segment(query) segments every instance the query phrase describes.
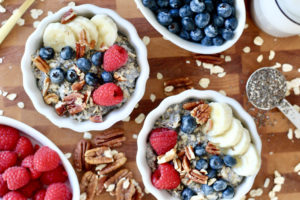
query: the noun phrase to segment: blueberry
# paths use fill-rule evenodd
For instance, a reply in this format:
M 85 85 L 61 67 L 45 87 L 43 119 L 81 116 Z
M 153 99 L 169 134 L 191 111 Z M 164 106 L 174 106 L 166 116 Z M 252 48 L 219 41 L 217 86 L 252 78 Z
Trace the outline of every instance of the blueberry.
M 92 86 L 96 86 L 99 81 L 96 74 L 92 73 L 90 73 L 90 72 L 86 74 L 85 77 L 85 81 L 88 85 Z
M 219 36 L 216 37 L 212 39 L 213 45 L 217 46 L 221 46 L 224 42 L 223 38 Z
M 50 71 L 49 75 L 52 83 L 59 84 L 63 82 L 64 80 L 64 71 L 59 67 L 55 68 L 54 68 Z
M 225 18 L 229 17 L 232 13 L 232 7 L 227 3 L 220 3 L 217 7 L 217 11 L 218 15 L 219 15 Z
M 208 168 L 208 164 L 207 160 L 203 159 L 201 159 L 197 161 L 195 169 L 196 168 L 197 170 L 206 169 Z
M 74 51 L 72 48 L 73 47 L 67 46 L 63 48 L 62 49 L 60 53 L 60 57 L 64 60 L 68 60 L 73 58 L 75 52 Z
M 101 73 L 101 77 L 104 83 L 106 83 L 113 82 L 113 78 L 111 73 L 109 72 L 104 71 Z
M 182 1 L 180 0 L 169 0 L 169 3 L 170 7 L 174 8 L 178 8 L 181 7 L 182 3 Z
M 208 24 L 210 20 L 210 14 L 206 12 L 198 14 L 195 17 L 195 21 L 196 25 L 200 28 L 203 28 L 208 25 Z
M 234 0 L 222 0 L 223 3 L 227 3 L 233 5 L 234 4 Z
M 216 28 L 214 25 L 207 25 L 209 26 L 205 27 L 204 31 L 206 36 L 213 38 L 213 37 L 217 36 L 218 32 L 217 26 Z
M 234 189 L 230 186 L 229 186 L 223 191 L 222 196 L 222 198 L 227 199 L 232 199 L 234 197 L 235 193 Z
M 158 22 L 163 25 L 166 26 L 170 25 L 172 22 L 172 18 L 170 13 L 165 11 L 161 11 L 163 12 L 159 12 L 157 16 Z
M 214 9 L 214 5 L 212 1 L 213 0 L 205 0 L 205 5 L 206 9 L 208 12 L 212 12 Z
M 190 17 L 194 14 L 193 13 L 189 5 L 186 5 L 182 6 L 179 10 L 179 14 L 181 18 L 186 17 Z
M 224 26 L 224 18 L 220 16 L 216 15 L 215 15 L 213 19 L 213 24 L 218 27 L 220 27 Z
M 180 27 L 178 23 L 176 22 L 174 22 L 168 26 L 168 30 L 172 33 L 176 34 L 179 33 L 180 29 Z
M 181 30 L 181 32 L 179 34 L 180 37 L 186 40 L 189 40 L 190 38 L 189 32 L 188 32 L 185 30 Z
M 190 36 L 192 40 L 196 42 L 200 42 L 200 41 L 204 36 L 204 34 L 202 30 L 198 28 L 190 32 Z
M 230 29 L 222 29 L 221 32 L 223 39 L 227 40 L 231 40 L 234 36 L 234 34 L 232 30 Z
M 223 160 L 226 166 L 230 167 L 234 167 L 232 166 L 236 165 L 237 161 L 235 158 L 229 155 L 227 155 L 223 157 Z
M 199 0 L 192 0 L 190 3 L 190 7 L 193 12 L 198 13 L 203 12 L 205 9 L 205 3 L 203 1 Z
M 204 195 L 207 195 L 205 196 L 212 194 L 214 192 L 213 187 L 206 185 L 208 184 L 205 184 L 201 185 L 201 190 L 203 191 Z
M 192 190 L 190 188 L 186 188 L 182 191 L 181 195 L 183 199 L 184 200 L 190 200 L 192 196 L 196 195 L 196 193 Z
M 85 58 L 79 58 L 76 62 L 77 67 L 82 71 L 84 72 L 88 72 L 90 69 L 92 64 L 91 64 L 90 60 L 89 60 Z
M 193 0 L 183 0 L 184 4 L 191 4 L 189 3 Z
M 165 8 L 169 6 L 169 0 L 157 0 L 157 5 L 162 8 Z
M 150 9 L 154 11 L 157 10 L 158 7 L 155 1 L 156 0 L 142 0 L 142 2 L 144 6 L 149 8 Z
M 212 46 L 213 45 L 212 40 L 210 37 L 206 36 L 201 40 L 201 44 L 205 46 Z
M 78 78 L 78 76 L 74 69 L 69 69 L 67 72 L 66 76 L 66 80 L 71 83 L 75 82 Z
M 93 54 L 91 58 L 92 64 L 93 62 L 93 65 L 100 67 L 102 65 L 103 61 L 103 53 L 101 52 L 97 52 Z
M 179 10 L 180 9 L 174 8 L 169 11 L 169 12 L 172 18 L 175 19 L 180 17 L 179 14 Z
M 225 180 L 221 179 L 219 180 L 217 180 L 213 185 L 213 189 L 217 192 L 219 192 L 225 190 L 227 186 L 227 182 Z
M 236 18 L 234 17 L 232 17 L 225 20 L 225 28 L 229 29 L 234 30 L 237 28 L 238 22 Z
M 210 157 L 209 164 L 211 168 L 217 170 L 222 169 L 223 165 L 224 165 L 223 161 L 220 157 L 215 155 L 215 156 Z
M 54 52 L 53 48 L 49 47 L 44 47 L 39 50 L 39 55 L 42 59 L 47 60 L 49 60 L 53 58 L 55 53 Z
M 180 126 L 181 131 L 185 133 L 190 134 L 196 129 L 197 125 L 195 118 L 193 118 L 193 117 L 189 115 L 186 115 L 181 118 L 181 128 Z
M 199 145 L 197 145 L 194 149 L 195 155 L 200 157 L 206 155 L 206 152 L 204 147 Z
M 217 171 L 213 169 L 209 169 L 211 170 L 208 170 L 208 175 L 207 173 L 208 178 L 216 178 L 217 176 Z
M 195 29 L 195 24 L 192 18 L 188 17 L 184 17 L 183 19 L 182 17 L 181 24 L 182 22 L 182 27 L 187 31 L 191 31 Z

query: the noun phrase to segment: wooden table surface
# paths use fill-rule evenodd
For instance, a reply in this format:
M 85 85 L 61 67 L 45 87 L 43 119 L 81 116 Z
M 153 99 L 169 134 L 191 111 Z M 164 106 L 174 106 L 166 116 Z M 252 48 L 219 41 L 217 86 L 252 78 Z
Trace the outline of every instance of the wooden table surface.
M 113 126 L 125 129 L 127 140 L 121 150 L 125 151 L 129 161 L 126 167 L 132 169 L 137 180 L 141 183 L 141 178 L 135 163 L 136 149 L 136 140 L 131 135 L 138 134 L 143 124 L 136 124 L 134 120 L 140 113 L 148 114 L 153 109 L 166 97 L 163 92 L 163 81 L 156 78 L 158 72 L 162 73 L 165 79 L 188 76 L 194 81 L 194 88 L 201 89 L 198 83 L 200 78 L 209 77 L 211 82 L 208 89 L 226 91 L 227 95 L 237 100 L 247 109 L 251 108 L 245 96 L 245 83 L 252 72 L 261 67 L 274 65 L 276 62 L 293 64 L 294 68 L 293 72 L 283 73 L 289 80 L 300 76 L 297 70 L 300 66 L 300 36 L 283 39 L 276 39 L 260 31 L 254 24 L 249 14 L 249 5 L 250 1 L 246 1 L 248 9 L 247 18 L 248 27 L 244 32 L 239 41 L 222 55 L 231 55 L 232 61 L 222 65 L 228 74 L 223 78 L 219 78 L 215 75 L 209 75 L 208 71 L 196 65 L 193 54 L 182 49 L 163 39 L 159 33 L 155 31 L 138 10 L 133 0 L 77 0 L 76 4 L 90 3 L 98 6 L 110 8 L 116 11 L 123 17 L 132 22 L 136 28 L 141 38 L 148 35 L 152 40 L 148 46 L 148 57 L 151 70 L 150 79 L 148 80 L 146 92 L 138 107 L 132 113 L 130 122 L 119 122 Z M 72 152 L 75 145 L 83 135 L 72 131 L 56 127 L 48 120 L 37 112 L 22 87 L 22 75 L 20 67 L 20 61 L 24 51 L 25 40 L 34 31 L 32 19 L 29 10 L 24 16 L 25 26 L 16 26 L 0 47 L 0 58 L 4 57 L 3 62 L 0 66 L 0 89 L 12 93 L 17 93 L 18 95 L 15 101 L 11 101 L 4 97 L 0 97 L 0 109 L 4 111 L 4 115 L 21 121 L 33 127 L 43 133 L 61 148 L 64 153 Z M 265 125 L 258 128 L 263 143 L 262 160 L 262 167 L 255 181 L 254 188 L 262 187 L 267 176 L 273 180 L 273 170 L 278 170 L 285 178 L 285 183 L 278 195 L 279 199 L 300 200 L 300 176 L 293 172 L 295 165 L 300 162 L 300 140 L 291 141 L 287 137 L 288 128 L 294 128 L 292 124 L 276 109 L 265 113 L 267 117 Z M 39 8 L 45 12 L 38 20 L 40 20 L 47 15 L 47 11 L 56 11 L 70 2 L 66 0 L 37 0 L 31 8 Z M 0 14 L 0 21 L 7 19 L 11 14 L 23 1 L 19 0 L 6 0 L 2 3 L 8 12 Z M 253 39 L 259 35 L 265 40 L 261 47 L 253 45 Z M 293 104 L 300 103 L 300 97 L 292 94 L 287 99 Z M 273 186 L 272 182 L 268 188 L 264 190 L 263 196 L 255 199 L 268 199 L 268 193 Z M 269 61 L 269 50 L 273 50 L 277 53 L 273 60 Z M 251 52 L 246 54 L 241 50 L 246 46 L 251 47 Z M 25 108 L 21 109 L 17 107 L 17 102 L 25 102 Z M 264 57 L 263 61 L 259 64 L 256 59 L 261 53 Z M 152 93 L 157 97 L 154 103 L 149 100 Z M 105 194 L 97 199 L 114 199 Z M 150 195 L 146 195 L 145 199 L 155 199 Z M 255 112 L 251 112 L 254 117 L 259 115 Z

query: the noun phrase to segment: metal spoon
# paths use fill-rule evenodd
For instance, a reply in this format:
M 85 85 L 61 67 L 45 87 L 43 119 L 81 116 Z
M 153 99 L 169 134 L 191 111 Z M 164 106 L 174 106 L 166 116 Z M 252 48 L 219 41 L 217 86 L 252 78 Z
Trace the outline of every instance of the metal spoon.
M 264 67 L 257 70 L 250 76 L 247 82 L 246 87 L 246 91 L 248 99 L 252 104 L 254 106 L 260 109 L 265 110 L 270 110 L 276 107 L 294 124 L 297 129 L 300 129 L 300 115 L 294 108 L 285 98 L 286 90 L 287 92 L 286 80 L 282 73 L 276 69 L 268 67 Z

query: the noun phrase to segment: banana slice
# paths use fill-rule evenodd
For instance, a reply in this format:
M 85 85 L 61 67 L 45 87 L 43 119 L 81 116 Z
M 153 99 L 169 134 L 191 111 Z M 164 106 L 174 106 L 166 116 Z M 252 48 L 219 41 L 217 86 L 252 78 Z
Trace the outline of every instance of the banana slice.
M 118 36 L 118 30 L 117 26 L 113 20 L 108 16 L 104 14 L 97 14 L 99 15 L 95 15 L 91 20 L 91 22 L 92 22 L 97 26 L 99 35 L 97 47 L 100 48 L 108 48 L 114 44 Z
M 234 172 L 241 176 L 249 176 L 254 175 L 259 171 L 261 164 L 261 160 L 254 145 L 252 144 L 251 143 L 246 153 L 239 158 L 237 158 L 237 163 L 233 168 Z
M 226 148 L 234 146 L 240 142 L 242 135 L 243 129 L 244 129 L 240 121 L 234 118 L 232 122 L 231 127 L 223 134 L 219 136 L 211 137 L 209 137 L 209 141 L 210 141 L 215 144 L 222 148 Z
M 92 42 L 91 41 L 91 37 L 89 31 L 87 31 L 87 29 L 79 22 L 77 21 L 79 20 L 75 20 L 77 17 L 75 19 L 65 25 L 68 26 L 70 28 L 76 37 L 76 39 L 77 43 L 80 39 L 80 32 L 81 34 L 82 30 L 85 30 L 86 34 L 86 38 L 88 43 Z
M 248 130 L 244 128 L 242 133 L 242 137 L 239 143 L 232 147 L 226 150 L 225 149 L 225 154 L 233 156 L 242 155 L 247 151 L 250 145 L 251 141 L 250 135 Z
M 62 48 L 66 46 L 71 46 L 74 50 L 75 48 L 76 42 L 76 38 L 73 32 L 67 26 L 60 23 L 50 23 L 46 28 L 44 32 L 43 37 L 44 46 L 52 47 L 56 52 L 60 52 Z
M 80 16 L 77 16 L 73 21 L 76 23 L 77 22 L 81 24 L 85 29 L 87 33 L 90 37 L 90 39 L 95 41 L 95 44 L 97 44 L 99 36 L 98 35 L 98 31 L 96 25 L 89 20 L 88 18 Z
M 211 130 L 208 133 L 209 136 L 217 136 L 223 134 L 224 134 L 224 132 L 230 128 L 232 121 L 233 117 L 232 110 L 226 103 L 221 103 L 214 102 L 209 104 L 209 105 L 212 109 L 211 114 L 211 118 L 213 122 L 213 126 Z

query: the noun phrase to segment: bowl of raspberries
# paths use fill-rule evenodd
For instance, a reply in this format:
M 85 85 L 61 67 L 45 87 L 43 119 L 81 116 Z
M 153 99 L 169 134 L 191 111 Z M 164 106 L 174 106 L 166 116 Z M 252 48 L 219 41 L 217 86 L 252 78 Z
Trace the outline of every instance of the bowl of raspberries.
M 232 0 L 135 0 L 138 7 L 151 25 L 167 39 L 176 45 L 191 52 L 203 54 L 212 54 L 222 52 L 234 45 L 240 37 L 244 29 L 246 18 L 246 14 L 244 1 Z
M 70 163 L 61 151 L 46 137 L 36 130 L 18 121 L 5 117 L 0 117 L 0 199 L 7 200 L 25 200 L 29 199 L 36 200 L 72 200 L 79 199 L 80 194 L 79 189 L 79 184 L 75 172 Z

